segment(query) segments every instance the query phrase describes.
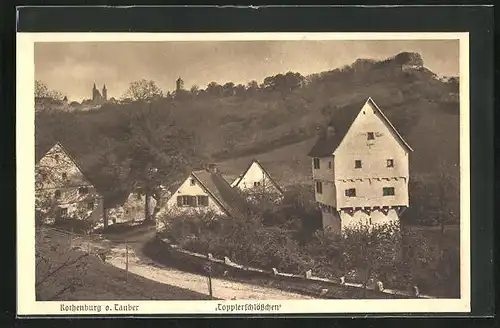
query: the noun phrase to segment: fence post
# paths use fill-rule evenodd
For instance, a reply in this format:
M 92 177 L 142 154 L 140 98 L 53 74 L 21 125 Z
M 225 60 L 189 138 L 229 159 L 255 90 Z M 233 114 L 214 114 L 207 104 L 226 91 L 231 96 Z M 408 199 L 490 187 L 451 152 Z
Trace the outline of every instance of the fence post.
M 207 275 L 207 279 L 209 295 L 211 297 L 213 297 L 212 282 L 211 278 L 212 264 L 209 262 L 207 262 L 204 267 L 205 272 L 206 270 Z
M 128 268 L 129 264 L 128 261 L 129 263 L 128 248 L 128 242 L 126 242 L 126 281 L 128 281 Z

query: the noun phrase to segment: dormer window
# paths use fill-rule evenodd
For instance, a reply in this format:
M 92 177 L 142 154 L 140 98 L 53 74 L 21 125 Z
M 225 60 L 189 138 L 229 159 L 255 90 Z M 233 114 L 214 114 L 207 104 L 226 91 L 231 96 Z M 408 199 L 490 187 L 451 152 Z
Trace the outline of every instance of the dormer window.
M 368 132 L 367 135 L 367 140 L 373 140 L 375 139 L 374 132 Z
M 355 160 L 355 168 L 362 168 L 362 161 L 360 160 Z

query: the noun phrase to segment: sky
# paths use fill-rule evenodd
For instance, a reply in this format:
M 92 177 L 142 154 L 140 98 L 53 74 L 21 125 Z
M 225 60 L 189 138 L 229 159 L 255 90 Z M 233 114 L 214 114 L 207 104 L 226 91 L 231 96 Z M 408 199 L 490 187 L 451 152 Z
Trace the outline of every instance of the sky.
M 108 90 L 108 97 L 121 98 L 130 82 L 144 78 L 155 82 L 165 92 L 175 90 L 175 82 L 178 77 L 182 77 L 186 90 L 195 84 L 204 89 L 212 80 L 222 85 L 228 81 L 245 84 L 253 79 L 261 83 L 265 77 L 291 71 L 306 75 L 334 69 L 353 62 L 358 58 L 384 59 L 404 51 L 420 53 L 424 61 L 424 65 L 438 75 L 451 76 L 459 76 L 459 40 L 357 41 L 331 40 L 321 41 L 199 41 L 171 42 L 39 42 L 35 44 L 35 79 L 43 81 L 50 89 L 62 92 L 71 101 L 79 101 L 91 98 L 91 92 L 94 82 L 100 90 L 105 83 Z

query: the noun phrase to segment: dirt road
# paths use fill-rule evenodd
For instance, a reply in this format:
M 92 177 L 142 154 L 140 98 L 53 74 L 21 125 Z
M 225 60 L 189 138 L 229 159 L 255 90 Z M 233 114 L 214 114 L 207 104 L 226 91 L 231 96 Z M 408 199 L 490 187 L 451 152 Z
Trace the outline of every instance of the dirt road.
M 141 244 L 146 241 L 145 235 L 150 235 L 146 233 L 139 238 L 135 237 L 134 245 L 128 249 L 128 270 L 132 273 L 154 281 L 179 287 L 208 295 L 208 284 L 207 277 L 201 275 L 185 272 L 164 266 L 151 260 L 146 260 L 145 256 L 140 254 L 135 253 L 141 249 Z M 272 288 L 214 278 L 212 278 L 212 285 L 213 297 L 221 299 L 246 299 L 275 300 L 298 299 L 312 299 L 312 297 L 284 291 Z M 89 243 L 86 239 L 76 238 L 72 241 L 74 246 L 80 246 L 83 250 L 88 247 L 104 249 L 108 250 L 107 255 L 106 262 L 120 269 L 126 269 L 126 247 L 122 240 L 116 240 L 111 241 L 106 239 L 94 240 Z
M 164 267 L 153 262 L 145 263 L 138 258 L 133 250 L 129 249 L 129 271 L 133 273 L 155 281 L 187 289 L 201 293 L 208 294 L 208 288 L 207 277 Z M 212 283 L 213 296 L 220 299 L 247 299 L 274 300 L 297 299 L 312 299 L 311 297 L 270 288 L 213 278 Z M 122 269 L 126 268 L 126 251 L 124 246 L 120 245 L 113 248 L 106 262 Z

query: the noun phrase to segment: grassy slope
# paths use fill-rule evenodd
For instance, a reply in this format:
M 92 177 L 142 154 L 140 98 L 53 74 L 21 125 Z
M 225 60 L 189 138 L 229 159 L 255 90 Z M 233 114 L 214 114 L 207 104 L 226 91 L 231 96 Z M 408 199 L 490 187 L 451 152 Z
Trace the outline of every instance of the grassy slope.
M 195 292 L 149 280 L 129 272 L 127 281 L 125 271 L 103 262 L 92 254 L 87 258 L 88 270 L 81 280 L 82 285 L 77 287 L 74 292 L 67 291 L 54 300 L 60 301 L 93 300 L 192 300 L 209 299 L 209 297 Z M 69 258 L 76 258 L 82 253 L 75 250 L 69 252 L 66 237 L 51 233 L 46 235 L 43 241 L 38 243 L 37 248 L 52 264 L 62 263 Z M 72 265 L 60 271 L 51 279 L 37 288 L 37 300 L 46 300 L 52 296 L 56 290 L 60 290 L 73 275 L 79 271 Z

